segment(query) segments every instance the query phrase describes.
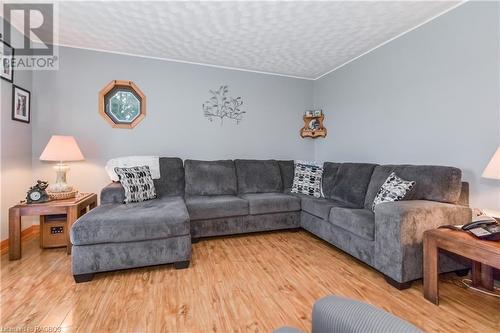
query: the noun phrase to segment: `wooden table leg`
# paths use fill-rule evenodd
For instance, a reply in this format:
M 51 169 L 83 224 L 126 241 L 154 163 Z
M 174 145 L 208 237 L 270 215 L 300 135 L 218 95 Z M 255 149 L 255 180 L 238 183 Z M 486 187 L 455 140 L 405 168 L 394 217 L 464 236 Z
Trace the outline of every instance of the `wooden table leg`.
M 438 287 L 439 279 L 439 251 L 435 239 L 428 237 L 424 237 L 423 249 L 424 255 L 424 264 L 423 268 L 424 272 L 424 297 L 431 302 L 437 305 L 439 304 L 439 291 Z
M 9 211 L 9 260 L 17 260 L 21 258 L 21 222 L 20 209 L 16 208 L 10 208 Z
M 46 222 L 46 216 L 41 215 L 40 217 L 39 215 L 39 247 L 42 248 L 43 248 L 43 234 L 44 226 Z
M 478 261 L 473 261 L 472 264 L 471 277 L 472 275 L 472 286 L 475 287 L 479 287 L 481 284 L 481 263 L 477 262 Z
M 74 206 L 68 207 L 67 214 L 67 230 L 66 234 L 67 240 L 67 255 L 71 254 L 71 249 L 72 245 L 70 239 L 70 234 L 71 228 L 74 222 L 77 220 L 79 211 L 78 206 Z
M 493 269 L 489 266 L 484 264 L 481 264 L 481 286 L 486 289 L 492 291 L 494 290 Z

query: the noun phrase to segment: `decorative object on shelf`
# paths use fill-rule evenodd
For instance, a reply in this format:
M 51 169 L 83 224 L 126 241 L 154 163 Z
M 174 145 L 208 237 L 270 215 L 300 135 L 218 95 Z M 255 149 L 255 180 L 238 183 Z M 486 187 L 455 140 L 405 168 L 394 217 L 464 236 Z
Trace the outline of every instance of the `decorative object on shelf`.
M 65 136 L 53 135 L 41 155 L 39 160 L 46 161 L 55 161 L 59 162 L 54 168 L 57 176 L 55 184 L 50 184 L 47 190 L 50 197 L 56 199 L 66 199 L 75 197 L 77 191 L 73 189 L 73 187 L 67 184 L 67 172 L 69 169 L 68 165 L 67 165 L 62 162 L 73 161 L 80 161 L 85 159 L 76 141 L 73 136 Z
M 222 126 L 224 118 L 235 120 L 237 125 L 243 119 L 243 115 L 247 112 L 240 109 L 243 104 L 242 98 L 240 97 L 235 98 L 228 96 L 229 89 L 227 85 L 223 85 L 217 91 L 209 90 L 209 92 L 213 96 L 203 104 L 202 107 L 204 112 L 204 116 L 208 118 L 211 122 L 215 118 L 219 118 Z
M 30 123 L 30 92 L 18 86 L 13 85 L 12 92 L 12 120 L 20 121 L 21 122 Z
M 8 44 L 4 41 L 2 41 L 2 46 L 0 50 L 0 77 L 5 80 L 12 83 L 13 82 L 14 70 L 12 66 L 13 62 L 14 54 L 14 49 Z
M 131 81 L 115 80 L 107 84 L 99 93 L 99 112 L 101 115 L 112 127 L 117 128 L 131 129 L 138 125 L 146 116 L 146 97 L 136 84 Z
M 324 116 L 322 110 L 309 110 L 305 112 L 303 117 L 304 123 L 304 127 L 301 129 L 300 134 L 302 138 L 309 137 L 313 138 L 322 137 L 326 137 L 327 133 L 327 129 L 323 127 Z
M 28 190 L 26 198 L 26 202 L 29 204 L 37 203 L 41 203 L 49 201 L 50 199 L 46 191 L 46 190 L 48 186 L 48 182 L 39 180 L 37 180 L 37 183 Z

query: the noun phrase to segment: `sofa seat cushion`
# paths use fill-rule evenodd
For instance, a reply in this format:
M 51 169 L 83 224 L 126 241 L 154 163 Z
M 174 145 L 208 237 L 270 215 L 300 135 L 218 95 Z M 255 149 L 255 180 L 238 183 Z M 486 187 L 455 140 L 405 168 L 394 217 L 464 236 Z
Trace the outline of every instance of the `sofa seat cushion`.
M 375 216 L 373 212 L 367 209 L 355 209 L 339 207 L 334 207 L 330 210 L 329 221 L 330 223 L 354 234 L 362 238 L 369 240 L 374 240 Z
M 127 204 L 114 204 L 102 205 L 90 211 L 77 220 L 73 225 L 71 231 L 71 240 L 74 245 L 83 245 L 105 243 L 114 243 L 149 240 L 189 235 L 190 231 L 189 220 L 189 215 L 182 197 L 165 197 L 165 198 Z
M 248 202 L 245 200 L 235 196 L 227 195 L 223 195 L 219 196 L 195 196 L 186 198 L 186 203 L 189 214 L 191 220 L 200 220 L 225 217 L 248 215 L 249 213 Z
M 322 198 L 316 198 L 309 196 L 301 195 L 301 204 L 302 210 L 307 212 L 310 214 L 323 219 L 328 220 L 331 208 L 336 207 L 355 208 L 353 204 L 346 203 L 339 201 Z
M 271 213 L 285 212 L 298 211 L 301 209 L 301 203 L 299 198 L 295 196 L 287 194 L 281 193 L 257 193 L 255 194 L 248 194 L 240 195 L 240 197 L 248 201 L 249 205 L 249 211 L 251 215 Z

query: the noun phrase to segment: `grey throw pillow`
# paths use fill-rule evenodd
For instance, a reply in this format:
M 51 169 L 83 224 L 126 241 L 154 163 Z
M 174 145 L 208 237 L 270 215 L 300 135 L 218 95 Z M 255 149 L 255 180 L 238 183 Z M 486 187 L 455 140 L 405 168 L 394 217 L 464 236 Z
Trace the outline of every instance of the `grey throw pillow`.
M 415 181 L 408 181 L 403 179 L 399 177 L 393 172 L 392 172 L 378 191 L 373 203 L 372 208 L 373 212 L 375 210 L 375 206 L 381 203 L 399 201 L 405 198 L 408 193 L 413 189 L 415 185 Z
M 139 202 L 156 198 L 156 193 L 154 184 L 149 167 L 147 166 L 137 166 L 139 167 L 121 168 L 117 167 L 115 170 L 125 191 L 125 203 Z
M 309 162 L 305 162 L 295 161 L 294 177 L 291 192 L 294 193 L 303 194 L 316 197 L 318 198 L 322 196 L 321 189 L 321 185 L 323 172 L 323 168 L 319 165 L 315 163 Z

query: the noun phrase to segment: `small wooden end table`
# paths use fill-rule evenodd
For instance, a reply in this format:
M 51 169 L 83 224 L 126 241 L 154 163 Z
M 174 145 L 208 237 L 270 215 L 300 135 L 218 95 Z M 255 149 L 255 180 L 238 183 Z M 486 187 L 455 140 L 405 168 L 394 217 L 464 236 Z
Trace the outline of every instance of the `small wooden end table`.
M 492 241 L 480 240 L 469 234 L 467 232 L 442 228 L 424 232 L 423 248 L 424 256 L 424 297 L 431 302 L 437 305 L 439 304 L 439 291 L 438 287 L 439 271 L 439 250 L 444 250 L 464 257 L 472 260 L 472 284 L 476 287 L 482 287 L 488 290 L 494 290 L 493 272 L 492 268 L 500 269 L 500 242 Z
M 73 223 L 81 216 L 97 206 L 97 195 L 94 193 L 79 193 L 75 198 L 60 200 L 53 200 L 48 202 L 37 204 L 28 204 L 24 203 L 14 206 L 9 209 L 9 260 L 17 260 L 21 258 L 21 216 L 39 216 L 67 214 L 67 230 L 66 234 L 67 244 L 67 253 L 71 255 L 71 244 L 69 234 Z

